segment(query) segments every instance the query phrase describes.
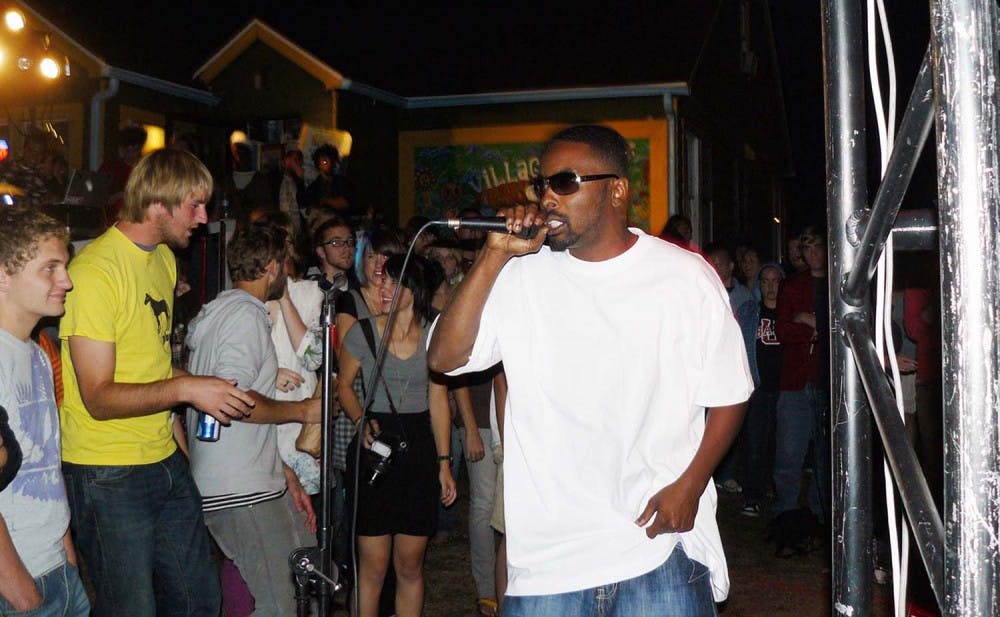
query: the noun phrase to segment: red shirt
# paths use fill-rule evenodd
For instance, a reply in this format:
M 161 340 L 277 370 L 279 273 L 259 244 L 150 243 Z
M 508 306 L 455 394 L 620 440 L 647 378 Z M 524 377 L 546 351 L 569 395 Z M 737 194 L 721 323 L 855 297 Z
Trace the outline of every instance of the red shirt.
M 782 346 L 783 353 L 780 389 L 784 391 L 803 390 L 808 382 L 816 383 L 818 377 L 817 366 L 817 355 L 819 348 L 814 339 L 814 328 L 808 325 L 791 321 L 795 315 L 802 312 L 814 313 L 814 296 L 813 287 L 814 279 L 808 270 L 794 275 L 783 281 L 779 293 L 777 305 L 777 337 Z

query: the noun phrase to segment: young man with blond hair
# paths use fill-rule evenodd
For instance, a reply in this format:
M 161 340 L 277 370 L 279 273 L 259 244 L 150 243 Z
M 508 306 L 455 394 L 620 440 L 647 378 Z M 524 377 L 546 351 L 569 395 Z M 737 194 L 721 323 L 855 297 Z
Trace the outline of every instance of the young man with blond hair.
M 177 150 L 158 150 L 138 161 L 126 185 L 120 221 L 81 251 L 69 269 L 76 286 L 68 298 L 60 330 L 65 394 L 62 412 L 63 458 L 74 532 L 95 586 L 95 616 L 218 615 L 220 600 L 218 576 L 211 557 L 198 492 L 185 459 L 174 441 L 170 410 L 177 405 L 191 404 L 228 425 L 230 419 L 248 416 L 255 400 L 233 383 L 218 378 L 190 376 L 172 367 L 170 346 L 176 266 L 171 248 L 186 248 L 193 230 L 207 220 L 205 205 L 213 187 L 209 171 L 191 154 Z
M 79 576 L 69 529 L 69 509 L 60 464 L 60 438 L 51 364 L 42 349 L 29 338 L 40 318 L 62 315 L 66 294 L 72 285 L 66 269 L 68 233 L 52 218 L 26 209 L 1 208 L 0 215 L 0 279 L 0 405 L 9 415 L 9 426 L 21 452 L 22 466 L 9 485 L 0 489 L 0 614 L 23 613 L 32 615 L 85 617 L 89 612 L 89 602 Z

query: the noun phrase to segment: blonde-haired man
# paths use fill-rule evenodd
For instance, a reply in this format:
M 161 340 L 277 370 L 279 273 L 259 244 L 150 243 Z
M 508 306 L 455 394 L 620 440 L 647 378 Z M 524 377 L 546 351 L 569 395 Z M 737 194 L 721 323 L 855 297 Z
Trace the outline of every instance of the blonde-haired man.
M 224 422 L 247 416 L 255 401 L 234 384 L 214 377 L 190 376 L 172 367 L 170 341 L 176 268 L 171 248 L 186 248 L 194 229 L 207 220 L 205 205 L 213 184 L 206 168 L 191 154 L 177 150 L 161 150 L 149 154 L 137 163 L 125 187 L 125 201 L 119 222 L 85 248 L 69 267 L 76 286 L 68 298 L 60 330 L 65 396 L 62 413 L 63 458 L 73 525 L 81 553 L 95 583 L 95 615 L 218 615 L 220 603 L 218 577 L 211 560 L 199 495 L 184 457 L 174 441 L 169 409 L 188 403 Z

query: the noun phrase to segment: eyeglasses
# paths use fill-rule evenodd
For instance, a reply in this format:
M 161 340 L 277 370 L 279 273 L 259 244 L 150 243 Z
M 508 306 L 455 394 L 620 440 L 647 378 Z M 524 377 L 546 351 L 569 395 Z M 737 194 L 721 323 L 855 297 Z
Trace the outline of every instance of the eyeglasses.
M 352 238 L 344 239 L 335 238 L 322 243 L 321 241 L 320 246 L 329 246 L 333 248 L 348 247 L 355 247 L 357 243 L 356 239 Z
M 531 186 L 537 198 L 541 199 L 549 188 L 558 195 L 569 195 L 577 192 L 583 182 L 587 182 L 608 179 L 620 179 L 618 174 L 599 174 L 580 176 L 576 171 L 562 171 L 547 177 L 537 176 L 531 180 Z

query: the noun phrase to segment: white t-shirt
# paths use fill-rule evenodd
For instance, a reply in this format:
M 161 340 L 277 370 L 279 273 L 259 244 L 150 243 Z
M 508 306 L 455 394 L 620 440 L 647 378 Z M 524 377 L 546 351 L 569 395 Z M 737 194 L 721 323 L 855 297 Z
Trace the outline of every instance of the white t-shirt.
M 505 519 L 509 570 L 508 594 L 545 595 L 586 589 L 643 575 L 665 562 L 679 540 L 689 556 L 710 568 L 715 599 L 721 601 L 728 594 L 728 575 L 715 515 L 717 497 L 711 481 L 703 494 L 692 532 L 660 535 L 651 540 L 634 522 L 655 492 L 674 481 L 690 464 L 704 433 L 705 408 L 746 402 L 753 388 L 741 335 L 718 276 L 701 257 L 634 229 L 638 241 L 623 254 L 602 262 L 586 262 L 544 246 L 537 254 L 511 259 L 498 276 L 485 306 L 470 362 L 453 374 L 482 370 L 503 360 L 509 387 L 504 426 Z
M 66 557 L 62 539 L 68 527 L 70 515 L 61 467 L 60 428 L 54 393 L 52 371 L 48 358 L 37 344 L 21 340 L 0 328 L 0 403 L 8 412 L 11 428 L 22 450 L 22 465 L 11 484 L 0 493 L 0 511 L 6 523 L 15 548 L 31 576 L 37 577 L 65 563 Z

